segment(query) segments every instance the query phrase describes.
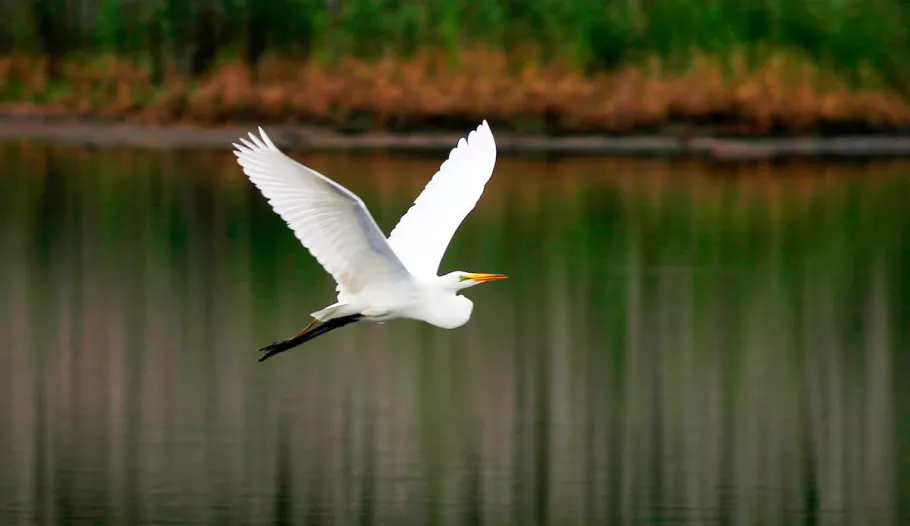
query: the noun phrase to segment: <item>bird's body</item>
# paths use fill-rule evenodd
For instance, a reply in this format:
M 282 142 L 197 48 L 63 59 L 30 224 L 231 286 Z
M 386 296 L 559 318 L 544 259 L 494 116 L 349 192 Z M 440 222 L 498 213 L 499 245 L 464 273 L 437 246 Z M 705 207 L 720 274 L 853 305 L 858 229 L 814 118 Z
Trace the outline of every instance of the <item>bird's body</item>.
M 429 280 L 415 280 L 398 287 L 379 288 L 365 291 L 359 294 L 346 297 L 344 303 L 338 302 L 312 314 L 317 321 L 324 321 L 336 317 L 358 314 L 364 316 L 364 321 L 383 322 L 398 318 L 408 318 L 423 321 L 441 328 L 452 329 L 465 324 L 469 319 L 474 305 L 469 299 L 455 294 L 452 288 L 446 286 L 444 276 Z
M 311 314 L 314 321 L 296 336 L 265 347 L 264 359 L 339 327 L 358 321 L 382 322 L 398 318 L 420 320 L 441 328 L 452 329 L 468 323 L 474 304 L 457 292 L 483 282 L 504 279 L 503 275 L 454 271 L 438 277 L 437 270 L 449 242 L 466 215 L 473 209 L 492 173 L 496 157 L 495 141 L 485 120 L 467 139 L 461 139 L 410 209 L 386 238 L 361 200 L 342 186 L 295 161 L 278 150 L 260 127 L 261 138 L 250 133 L 250 141 L 241 138 L 242 145 L 235 144 L 239 164 L 303 244 L 336 280 L 337 302 Z M 309 330 L 318 321 L 323 325 Z

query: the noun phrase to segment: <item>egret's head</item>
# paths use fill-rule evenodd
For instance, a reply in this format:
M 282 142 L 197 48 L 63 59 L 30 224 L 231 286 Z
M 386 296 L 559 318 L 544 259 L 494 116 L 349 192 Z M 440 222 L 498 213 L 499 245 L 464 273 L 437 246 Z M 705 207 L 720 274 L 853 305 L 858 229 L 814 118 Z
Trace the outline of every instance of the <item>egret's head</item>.
M 447 284 L 455 290 L 465 289 L 481 283 L 505 279 L 509 277 L 501 274 L 477 273 L 473 273 L 461 271 L 454 271 L 444 276 L 443 278 Z

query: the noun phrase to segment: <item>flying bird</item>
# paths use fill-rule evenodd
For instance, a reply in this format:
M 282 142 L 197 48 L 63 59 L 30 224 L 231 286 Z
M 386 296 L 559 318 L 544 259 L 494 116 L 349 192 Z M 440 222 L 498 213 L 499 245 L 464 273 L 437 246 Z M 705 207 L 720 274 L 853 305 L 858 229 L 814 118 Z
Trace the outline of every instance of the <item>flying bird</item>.
M 441 328 L 452 329 L 468 323 L 474 304 L 458 292 L 475 285 L 508 278 L 501 274 L 455 271 L 439 276 L 437 271 L 449 242 L 466 216 L 475 206 L 492 174 L 496 159 L 496 145 L 488 123 L 484 120 L 477 128 L 461 139 L 387 239 L 360 198 L 341 185 L 290 158 L 276 147 L 260 126 L 258 136 L 252 133 L 233 144 L 239 165 L 305 247 L 336 281 L 337 302 L 311 314 L 313 321 L 296 335 L 261 348 L 260 362 L 335 329 L 360 321 L 381 322 L 403 317 L 420 320 Z

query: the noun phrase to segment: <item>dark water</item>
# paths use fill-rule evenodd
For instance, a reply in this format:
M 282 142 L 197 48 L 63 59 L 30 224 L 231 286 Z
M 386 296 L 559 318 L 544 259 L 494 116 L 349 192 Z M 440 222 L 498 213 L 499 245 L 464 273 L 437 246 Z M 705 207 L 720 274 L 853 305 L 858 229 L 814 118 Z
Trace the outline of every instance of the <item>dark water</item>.
M 656 161 L 574 160 L 555 162 L 502 160 L 479 206 L 459 230 L 441 270 L 505 272 L 513 278 L 467 291 L 476 305 L 471 323 L 451 332 L 408 321 L 346 328 L 263 364 L 255 362 L 257 347 L 301 330 L 310 312 L 332 301 L 334 285 L 237 169 L 230 153 L 93 151 L 26 144 L 0 144 L 0 524 L 453 524 L 524 525 L 639 524 L 895 524 L 910 518 L 910 282 L 903 277 L 910 263 L 910 164 L 717 167 Z M 437 167 L 438 161 L 335 155 L 305 155 L 306 161 L 359 193 L 388 232 Z

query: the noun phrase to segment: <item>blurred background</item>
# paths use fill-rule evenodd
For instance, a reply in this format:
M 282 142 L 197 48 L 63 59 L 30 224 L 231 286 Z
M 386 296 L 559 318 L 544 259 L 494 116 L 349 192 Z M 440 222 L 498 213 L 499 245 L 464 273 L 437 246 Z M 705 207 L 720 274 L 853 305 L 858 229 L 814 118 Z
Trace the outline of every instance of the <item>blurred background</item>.
M 212 123 L 235 119 L 320 123 L 348 129 L 424 130 L 430 128 L 462 129 L 485 117 L 499 129 L 553 134 L 670 130 L 681 124 L 731 134 L 881 132 L 908 128 L 910 113 L 906 96 L 910 78 L 910 23 L 903 0 L 737 0 L 193 0 L 0 0 L 0 99 L 35 104 L 71 114 L 154 122 L 190 121 Z
M 503 143 L 516 136 L 562 140 L 569 136 L 770 138 L 800 144 L 801 137 L 867 137 L 900 142 L 910 120 L 910 8 L 899 0 L 744 0 L 489 0 L 0 0 L 0 510 L 0 524 L 326 524 L 349 525 L 826 524 L 892 525 L 910 521 L 910 282 L 903 277 L 910 262 L 910 161 L 900 158 L 714 160 L 691 156 L 561 155 L 502 152 L 485 194 L 455 236 L 441 268 L 502 272 L 512 279 L 467 292 L 476 305 L 470 323 L 452 332 L 409 321 L 346 328 L 259 365 L 255 349 L 298 332 L 334 295 L 334 284 L 240 171 L 229 149 L 233 138 L 257 125 L 317 133 L 464 134 L 486 117 Z M 359 194 L 388 233 L 454 146 L 428 153 L 308 148 L 283 136 L 293 156 Z M 100 137 L 154 137 L 159 147 L 98 146 Z M 178 147 L 187 133 L 211 139 L 211 149 Z M 38 130 L 70 130 L 65 143 L 33 138 Z

